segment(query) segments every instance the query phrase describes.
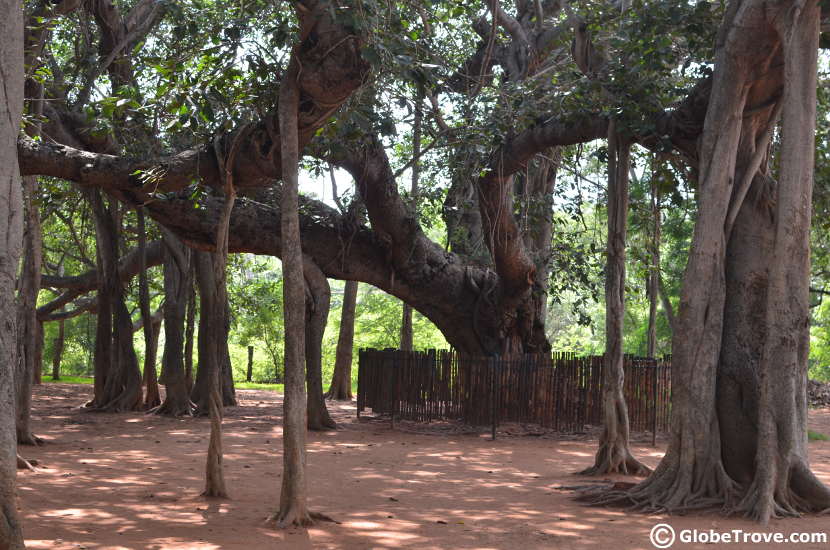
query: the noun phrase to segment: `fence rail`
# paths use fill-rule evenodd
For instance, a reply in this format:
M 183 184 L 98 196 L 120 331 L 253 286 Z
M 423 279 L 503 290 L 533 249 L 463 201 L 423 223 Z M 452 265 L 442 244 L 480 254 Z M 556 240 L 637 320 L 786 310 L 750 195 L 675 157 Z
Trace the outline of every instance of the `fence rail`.
M 357 414 L 369 408 L 375 413 L 414 421 L 459 420 L 472 425 L 496 425 L 503 422 L 536 424 L 562 432 L 584 432 L 586 425 L 601 425 L 602 417 L 603 356 L 578 357 L 570 353 L 539 354 L 506 359 L 462 356 L 453 351 L 443 350 L 413 351 L 363 349 L 359 355 Z M 671 383 L 670 361 L 628 357 L 624 361 L 625 381 L 624 390 L 631 431 L 668 431 Z

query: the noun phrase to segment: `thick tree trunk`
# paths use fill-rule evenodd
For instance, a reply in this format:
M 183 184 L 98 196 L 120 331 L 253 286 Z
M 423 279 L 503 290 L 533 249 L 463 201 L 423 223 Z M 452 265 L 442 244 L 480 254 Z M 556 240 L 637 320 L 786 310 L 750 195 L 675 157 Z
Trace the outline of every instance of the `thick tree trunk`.
M 700 208 L 674 336 L 672 433 L 667 454 L 653 475 L 621 498 L 650 509 L 673 510 L 713 506 L 738 510 L 763 522 L 774 516 L 830 508 L 830 491 L 811 473 L 806 456 L 806 369 L 808 322 L 809 231 L 815 119 L 816 59 L 819 20 L 817 3 L 760 3 L 730 5 L 718 44 L 713 89 L 701 149 Z M 780 156 L 780 185 L 765 173 L 768 145 L 781 104 L 784 115 Z
M 42 443 L 32 432 L 30 423 L 32 392 L 38 357 L 37 349 L 39 345 L 38 323 L 36 312 L 41 273 L 42 253 L 42 239 L 39 214 L 35 196 L 37 192 L 37 177 L 28 176 L 23 178 L 24 191 L 23 196 L 26 219 L 24 238 L 24 255 L 19 287 L 19 298 L 18 325 L 20 333 L 20 346 L 17 377 L 17 435 L 19 444 L 36 445 Z
M 327 409 L 323 392 L 322 373 L 322 350 L 323 338 L 330 308 L 330 286 L 325 276 L 316 264 L 308 257 L 304 257 L 303 271 L 307 292 L 305 302 L 306 317 L 305 322 L 305 346 L 306 380 L 308 394 L 307 401 L 307 424 L 309 430 L 322 431 L 337 429 L 337 425 L 330 415 Z
M 191 401 L 185 366 L 186 347 L 185 342 L 185 327 L 188 305 L 193 287 L 192 251 L 169 231 L 163 230 L 164 254 L 164 321 L 165 343 L 162 361 L 162 368 L 159 382 L 165 385 L 165 399 L 161 406 L 155 411 L 159 414 L 172 416 L 193 415 L 194 407 Z
M 198 271 L 215 262 L 215 253 L 194 251 L 200 298 L 200 306 L 198 342 L 198 367 L 195 383 L 191 392 L 190 399 L 196 406 L 198 414 L 209 414 L 209 396 L 208 387 L 210 383 L 209 371 L 202 368 L 205 363 L 209 358 L 210 354 L 214 353 L 219 366 L 220 389 L 224 406 L 237 406 L 233 383 L 230 356 L 228 346 L 228 337 L 230 326 L 228 297 L 226 286 L 217 299 L 224 300 L 208 313 L 205 309 L 204 296 L 206 292 L 212 292 L 212 287 L 203 287 L 204 283 L 209 281 L 199 276 Z M 219 341 L 210 343 L 210 349 L 216 348 L 215 353 L 210 351 L 204 340 L 208 338 L 208 334 L 214 334 Z M 214 333 L 212 327 L 214 323 L 224 329 L 218 333 Z M 226 278 L 222 278 L 219 284 L 227 284 Z
M 21 5 L 16 1 L 0 0 L 0 39 L 0 68 L 3 74 L 3 84 L 0 88 L 0 317 L 0 353 L 4 359 L 0 363 L 0 547 L 15 550 L 25 548 L 17 509 L 16 474 L 17 461 L 15 423 L 15 369 L 18 359 L 18 335 L 15 284 L 21 252 L 24 214 L 16 146 L 23 106 L 23 30 Z
M 98 190 L 93 190 L 89 193 L 96 229 L 99 282 L 95 359 L 95 393 L 91 405 L 94 410 L 113 412 L 140 410 L 142 406 L 141 375 L 132 340 L 132 321 L 125 302 L 124 291 L 118 276 L 118 222 L 117 203 L 107 208 Z
M 65 321 L 62 319 L 58 321 L 58 336 L 53 341 L 52 373 L 52 380 L 60 380 L 60 368 L 65 340 Z
M 306 526 L 313 522 L 308 509 L 305 471 L 307 411 L 304 369 L 305 325 L 305 286 L 303 278 L 303 258 L 300 240 L 298 193 L 298 172 L 299 154 L 297 121 L 299 97 L 299 87 L 297 83 L 299 65 L 294 52 L 281 81 L 279 103 L 279 122 L 283 176 L 283 185 L 281 201 L 281 231 L 283 247 L 282 259 L 284 282 L 283 290 L 285 345 L 284 357 L 285 369 L 283 432 L 283 470 L 279 509 L 274 518 L 279 527 Z
M 335 400 L 352 400 L 351 373 L 355 315 L 358 287 L 358 283 L 354 281 L 345 281 L 344 295 L 341 313 L 340 327 L 336 352 L 335 364 L 331 384 L 326 397 Z
M 623 327 L 625 304 L 625 250 L 628 209 L 628 177 L 630 166 L 630 143 L 616 133 L 616 125 L 612 123 L 609 128 L 608 151 L 608 218 L 607 263 L 605 272 L 606 330 L 606 343 L 603 366 L 603 428 L 594 465 L 581 473 L 588 475 L 603 475 L 614 473 L 644 475 L 651 471 L 631 455 L 629 441 L 629 423 L 627 407 L 623 393 L 624 381 L 623 358 Z
M 532 333 L 540 331 L 544 332 L 544 326 L 547 316 L 547 294 L 549 285 L 553 208 L 553 194 L 563 149 L 557 147 L 535 157 L 529 165 L 524 185 L 521 221 L 524 243 L 536 267 L 531 298 L 534 313 L 530 322 L 536 327 L 526 331 Z
M 145 217 L 143 208 L 139 207 L 136 211 L 137 215 L 140 263 L 139 270 L 139 300 L 145 344 L 145 350 L 142 385 L 145 387 L 144 408 L 148 410 L 153 409 L 161 403 L 156 371 L 156 364 L 159 324 L 153 321 L 150 306 L 149 287 L 147 269 L 147 250 Z
M 766 296 L 765 338 L 759 363 L 757 447 L 754 478 L 738 509 L 765 524 L 772 517 L 789 516 L 830 509 L 830 490 L 819 481 L 811 471 L 807 454 L 807 416 L 806 389 L 809 347 L 809 319 L 810 239 L 815 140 L 817 56 L 819 33 L 819 8 L 817 2 L 808 2 L 799 9 L 795 7 L 775 21 L 778 34 L 783 37 L 784 83 L 778 188 L 775 198 L 775 230 L 771 257 L 780 260 L 770 262 Z

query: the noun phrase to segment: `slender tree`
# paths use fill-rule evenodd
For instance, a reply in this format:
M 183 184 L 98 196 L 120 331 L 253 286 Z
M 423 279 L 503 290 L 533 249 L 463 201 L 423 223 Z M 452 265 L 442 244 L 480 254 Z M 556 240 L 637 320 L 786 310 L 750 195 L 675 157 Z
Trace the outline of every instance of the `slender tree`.
M 344 294 L 341 312 L 340 326 L 336 350 L 335 364 L 329 390 L 326 395 L 327 398 L 337 400 L 352 400 L 352 385 L 351 374 L 353 347 L 355 314 L 358 289 L 358 283 L 354 281 L 345 281 Z
M 149 286 L 147 270 L 147 232 L 143 207 L 138 207 L 136 211 L 138 224 L 138 235 L 140 260 L 139 265 L 139 302 L 145 345 L 145 349 L 143 373 L 143 384 L 145 388 L 144 408 L 148 410 L 153 409 L 161 404 L 158 382 L 156 374 L 156 362 L 158 335 L 157 326 L 153 321 L 150 305 Z
M 623 330 L 625 295 L 625 250 L 629 197 L 630 141 L 616 131 L 616 124 L 612 123 L 609 129 L 608 148 L 608 217 L 607 262 L 605 273 L 606 327 L 606 345 L 603 364 L 603 428 L 594 465 L 581 473 L 589 475 L 602 475 L 613 473 L 643 475 L 651 471 L 632 456 L 629 443 L 629 424 L 627 407 L 623 393 L 624 374 L 623 365 Z

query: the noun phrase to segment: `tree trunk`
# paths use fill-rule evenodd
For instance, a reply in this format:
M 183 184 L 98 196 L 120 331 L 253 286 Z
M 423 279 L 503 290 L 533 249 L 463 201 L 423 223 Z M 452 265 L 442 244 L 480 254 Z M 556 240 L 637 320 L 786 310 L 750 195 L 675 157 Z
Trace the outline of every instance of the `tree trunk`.
M 42 255 L 42 239 L 39 214 L 35 196 L 37 192 L 37 177 L 28 176 L 23 178 L 23 198 L 26 215 L 24 238 L 24 255 L 19 287 L 19 298 L 18 325 L 20 333 L 20 346 L 17 377 L 17 436 L 19 444 L 34 445 L 42 443 L 32 432 L 30 423 L 32 392 L 35 374 L 39 341 L 37 314 L 37 297 L 40 286 Z
M 581 473 L 588 475 L 603 475 L 614 473 L 644 475 L 651 471 L 631 455 L 629 443 L 629 422 L 627 408 L 623 393 L 624 382 L 623 355 L 623 329 L 625 298 L 625 250 L 628 209 L 628 177 L 630 166 L 630 143 L 617 133 L 613 121 L 609 128 L 608 151 L 608 217 L 607 262 L 605 273 L 606 327 L 606 344 L 603 366 L 603 428 L 594 465 Z
M 60 368 L 65 339 L 65 321 L 62 319 L 58 321 L 58 336 L 53 341 L 52 375 L 52 380 L 60 380 Z
M 341 313 L 340 329 L 337 343 L 335 364 L 331 384 L 326 397 L 335 400 L 352 400 L 351 372 L 355 315 L 358 286 L 357 281 L 345 281 L 344 295 Z
M 17 462 L 15 422 L 15 368 L 18 361 L 18 335 L 15 284 L 21 252 L 24 213 L 17 156 L 17 142 L 23 106 L 23 30 L 21 5 L 16 1 L 0 0 L 0 12 L 5 14 L 0 20 L 0 66 L 3 72 L 3 84 L 0 88 L 0 198 L 0 299 L 0 353 L 4 359 L 0 364 L 0 547 L 17 550 L 25 548 L 17 508 L 16 473 Z
M 252 381 L 253 362 L 254 350 L 254 346 L 248 344 L 247 348 L 248 352 L 248 359 L 246 375 L 246 382 L 251 383 Z
M 700 206 L 674 335 L 672 432 L 668 452 L 653 475 L 621 498 L 644 508 L 666 510 L 721 506 L 742 512 L 765 523 L 771 517 L 830 508 L 830 491 L 811 473 L 806 455 L 806 378 L 809 319 L 808 297 L 810 204 L 814 143 L 816 68 L 819 15 L 818 4 L 760 3 L 730 5 L 718 44 L 714 79 L 701 150 Z M 769 139 L 782 105 L 784 117 L 778 186 L 766 172 Z
M 209 312 L 205 311 L 204 296 L 206 292 L 213 292 L 212 287 L 204 287 L 204 283 L 213 284 L 213 282 L 198 275 L 199 269 L 205 269 L 217 260 L 213 257 L 216 253 L 195 251 L 195 258 L 200 300 L 199 330 L 198 337 L 198 367 L 195 383 L 191 392 L 190 399 L 196 406 L 197 414 L 209 415 L 209 396 L 208 387 L 210 383 L 209 371 L 202 368 L 210 354 L 214 354 L 219 366 L 220 389 L 223 400 L 223 406 L 237 406 L 233 383 L 228 343 L 228 337 L 230 325 L 227 287 L 216 298 L 224 301 Z M 218 341 L 209 343 L 205 342 L 209 334 L 214 334 Z M 214 324 L 224 329 L 216 335 L 212 328 Z M 226 285 L 228 281 L 224 277 L 217 283 Z M 209 351 L 215 348 L 216 352 Z
M 145 217 L 143 207 L 138 207 L 136 211 L 138 223 L 138 232 L 140 263 L 139 270 L 139 300 L 145 344 L 145 351 L 143 373 L 143 384 L 146 389 L 144 404 L 145 410 L 150 410 L 160 405 L 161 401 L 156 373 L 156 362 L 159 325 L 152 321 L 152 313 L 150 307 L 149 287 L 147 269 L 147 250 Z
M 299 154 L 297 118 L 298 114 L 299 92 L 297 81 L 299 69 L 297 60 L 293 51 L 287 71 L 282 76 L 279 100 L 279 124 L 283 173 L 283 186 L 281 200 L 281 231 L 283 246 L 282 260 L 284 281 L 283 289 L 285 345 L 284 355 L 285 367 L 283 438 L 283 470 L 279 509 L 274 517 L 279 527 L 306 526 L 313 522 L 307 506 L 307 494 L 305 473 L 307 412 L 304 367 L 304 349 L 305 287 L 303 277 L 303 259 L 300 239 L 298 193 L 298 172 Z
M 661 224 L 660 203 L 654 171 L 652 171 L 651 191 L 652 209 L 652 237 L 650 259 L 647 278 L 647 291 L 649 303 L 649 313 L 647 333 L 647 357 L 654 358 L 656 353 L 657 337 L 656 326 L 658 294 L 658 282 L 660 275 L 660 236 Z
M 404 303 L 402 305 L 402 316 L 399 345 L 399 349 L 407 351 L 411 351 L 413 348 L 413 336 L 412 313 L 412 308 L 408 304 Z
M 766 296 L 765 337 L 759 364 L 758 424 L 754 479 L 738 508 L 764 524 L 772 517 L 797 516 L 802 512 L 822 511 L 830 508 L 830 489 L 821 483 L 811 471 L 807 454 L 807 417 L 806 388 L 808 364 L 810 313 L 809 303 L 811 204 L 813 183 L 816 114 L 817 60 L 820 12 L 817 2 L 808 2 L 800 9 L 793 9 L 775 22 L 778 33 L 783 37 L 784 83 L 779 171 L 779 182 L 775 199 L 775 230 L 771 257 L 779 260 L 770 262 Z
M 420 161 L 422 137 L 423 105 L 425 94 L 423 84 L 419 84 L 414 104 L 414 108 L 411 179 L 410 194 L 410 203 L 416 217 L 418 216 L 418 202 L 420 171 Z M 401 350 L 409 351 L 413 350 L 413 330 L 412 317 L 413 311 L 411 306 L 404 302 L 402 306 L 402 316 L 399 346 Z
M 221 264 L 210 253 L 196 253 L 196 270 L 200 293 L 199 354 L 199 377 L 206 382 L 203 391 L 203 403 L 199 412 L 209 414 L 211 427 L 206 466 L 206 476 L 204 496 L 217 497 L 227 497 L 222 465 L 223 461 L 221 424 L 222 418 L 221 369 L 220 346 L 224 331 L 224 324 L 221 291 L 223 274 L 214 269 Z
M 307 401 L 307 426 L 309 430 L 320 431 L 333 430 L 338 427 L 327 410 L 323 393 L 322 374 L 322 350 L 323 338 L 330 308 L 330 286 L 325 276 L 316 264 L 308 257 L 304 257 L 304 276 L 306 288 L 305 308 L 306 312 L 305 325 L 305 343 L 306 381 L 308 394 Z
M 193 370 L 193 359 L 196 310 L 197 306 L 196 297 L 196 291 L 192 281 L 195 274 L 195 264 L 191 254 L 190 263 L 192 269 L 189 277 L 190 281 L 188 289 L 186 322 L 185 329 L 184 359 L 185 375 L 185 385 L 187 390 L 189 396 L 194 389 Z
M 159 382 L 165 385 L 166 393 L 164 401 L 155 413 L 173 416 L 192 415 L 195 409 L 191 401 L 185 365 L 186 350 L 185 339 L 185 326 L 189 300 L 193 290 L 193 271 L 191 250 L 169 231 L 162 229 L 164 246 L 164 321 L 165 343 L 162 361 L 162 368 Z M 191 336 L 191 354 L 192 352 L 192 334 Z
M 125 302 L 124 290 L 118 276 L 118 226 L 120 225 L 116 202 L 106 207 L 98 189 L 89 192 L 96 230 L 99 283 L 98 300 L 98 323 L 96 333 L 95 368 L 95 394 L 91 405 L 94 410 L 113 412 L 141 410 L 142 406 L 141 375 L 132 340 L 132 321 Z
M 44 326 L 42 321 L 38 320 L 37 323 L 37 333 L 35 353 L 35 367 L 33 379 L 33 383 L 36 385 L 42 384 L 43 357 L 44 343 Z

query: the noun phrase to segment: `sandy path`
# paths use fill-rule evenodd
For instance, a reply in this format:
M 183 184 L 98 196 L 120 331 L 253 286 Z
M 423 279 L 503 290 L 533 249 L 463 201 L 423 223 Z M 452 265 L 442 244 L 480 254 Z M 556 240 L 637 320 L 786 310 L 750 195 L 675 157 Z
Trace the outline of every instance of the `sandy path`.
M 593 482 L 571 473 L 590 465 L 597 441 L 589 436 L 559 437 L 553 434 L 529 435 L 517 426 L 503 428 L 497 441 L 447 425 L 402 425 L 392 432 L 387 421 L 355 420 L 353 404 L 333 404 L 333 413 L 343 428 L 337 432 L 309 435 L 309 490 L 311 508 L 330 515 L 342 524 L 319 524 L 308 530 L 278 531 L 264 521 L 277 505 L 281 470 L 280 401 L 274 393 L 240 389 L 241 407 L 229 410 L 224 425 L 227 481 L 233 499 L 210 502 L 200 497 L 208 429 L 207 419 L 173 419 L 135 414 L 91 414 L 77 409 L 89 396 L 90 386 L 46 385 L 35 390 L 34 428 L 48 443 L 45 447 L 24 449 L 24 455 L 41 461 L 38 472 L 21 472 L 18 479 L 28 548 L 69 549 L 181 549 L 340 548 L 495 549 L 576 548 L 651 549 L 648 534 L 653 525 L 663 520 L 678 529 L 808 532 L 830 532 L 830 516 L 774 521 L 766 529 L 741 519 L 726 519 L 713 514 L 680 517 L 646 516 L 615 509 L 586 508 L 573 501 L 571 492 L 556 488 Z M 830 484 L 830 442 L 809 443 L 815 471 Z M 634 452 L 652 467 L 659 461 L 663 447 L 651 448 L 648 434 L 637 440 Z M 830 435 L 830 408 L 811 413 L 811 428 Z M 793 546 L 728 544 L 729 548 L 784 548 Z M 829 548 L 827 544 L 804 544 L 797 548 Z M 705 547 L 677 542 L 675 548 Z

